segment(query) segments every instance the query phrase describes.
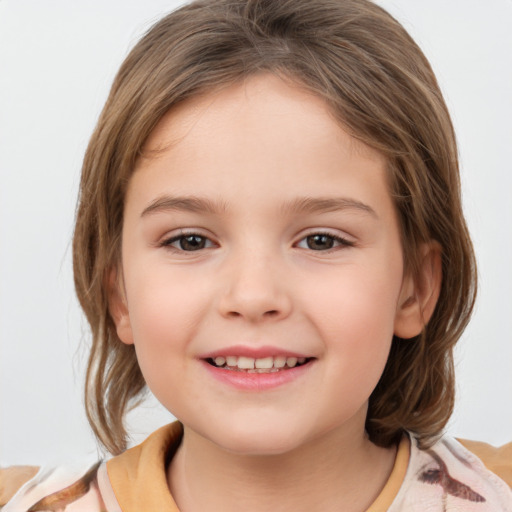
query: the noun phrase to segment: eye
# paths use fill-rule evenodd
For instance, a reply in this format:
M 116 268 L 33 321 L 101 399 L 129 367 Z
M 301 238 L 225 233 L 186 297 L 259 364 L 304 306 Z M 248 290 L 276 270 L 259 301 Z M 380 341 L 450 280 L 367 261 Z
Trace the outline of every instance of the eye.
M 297 245 L 298 247 L 317 251 L 327 251 L 341 246 L 350 247 L 354 245 L 354 243 L 342 237 L 326 233 L 313 233 L 303 238 Z
M 213 247 L 213 242 L 206 237 L 195 233 L 188 234 L 182 234 L 171 238 L 166 240 L 162 244 L 162 246 L 171 248 L 180 251 L 184 251 L 189 252 L 198 251 L 202 249 Z

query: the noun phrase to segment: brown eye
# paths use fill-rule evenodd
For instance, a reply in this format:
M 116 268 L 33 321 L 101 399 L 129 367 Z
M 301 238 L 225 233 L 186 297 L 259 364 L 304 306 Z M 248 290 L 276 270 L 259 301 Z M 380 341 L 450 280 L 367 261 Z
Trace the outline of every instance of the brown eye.
M 344 248 L 354 247 L 355 243 L 352 241 L 336 235 L 327 233 L 317 232 L 304 237 L 298 242 L 296 246 L 302 249 L 306 249 L 316 251 L 322 251 L 327 252 L 331 250 L 343 249 Z
M 326 250 L 331 249 L 334 245 L 334 237 L 324 234 L 314 234 L 306 237 L 307 247 L 312 250 Z
M 206 238 L 198 235 L 189 235 L 180 237 L 179 242 L 179 246 L 181 250 L 188 251 L 194 251 L 202 249 L 206 246 Z
M 164 241 L 162 242 L 162 246 L 176 251 L 191 252 L 213 247 L 215 244 L 207 237 L 197 234 L 192 233 L 190 234 L 183 234 Z

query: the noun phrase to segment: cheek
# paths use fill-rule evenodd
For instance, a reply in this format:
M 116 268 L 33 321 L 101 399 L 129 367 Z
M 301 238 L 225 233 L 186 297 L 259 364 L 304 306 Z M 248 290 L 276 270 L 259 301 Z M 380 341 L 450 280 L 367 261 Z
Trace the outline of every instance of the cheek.
M 135 345 L 141 366 L 146 360 L 153 359 L 158 360 L 160 355 L 169 354 L 184 350 L 193 338 L 197 327 L 206 309 L 207 295 L 202 289 L 194 285 L 194 280 L 180 278 L 179 274 L 150 269 L 133 278 L 130 282 L 130 287 L 127 291 L 130 319 Z M 162 361 L 170 361 L 165 356 Z
M 316 282 L 308 296 L 308 309 L 316 327 L 324 341 L 327 352 L 335 355 L 334 360 L 338 371 L 360 377 L 363 371 L 369 381 L 376 383 L 385 365 L 393 336 L 396 306 L 401 280 L 400 268 L 376 269 L 375 273 L 369 272 L 367 267 L 357 268 L 353 266 L 340 273 L 337 279 L 321 284 Z
M 140 288 L 135 282 L 131 291 L 130 314 L 135 349 L 140 369 L 149 388 L 159 401 L 173 413 L 175 405 L 180 402 L 180 396 L 191 395 L 186 380 L 190 346 L 197 330 L 198 320 L 203 314 L 203 308 L 184 288 L 177 285 L 164 285 L 163 281 L 155 282 L 147 278 Z M 184 390 L 181 395 L 169 391 L 179 389 Z
M 340 271 L 332 280 L 318 280 L 312 279 L 310 283 L 304 283 L 307 292 L 302 295 L 307 298 L 307 303 L 304 307 L 312 313 L 317 318 L 323 318 L 322 324 L 334 332 L 345 331 L 350 327 L 355 333 L 359 332 L 363 335 L 372 333 L 376 335 L 380 332 L 392 333 L 401 282 L 401 273 L 391 268 L 376 271 L 373 275 L 364 267 L 351 266 Z

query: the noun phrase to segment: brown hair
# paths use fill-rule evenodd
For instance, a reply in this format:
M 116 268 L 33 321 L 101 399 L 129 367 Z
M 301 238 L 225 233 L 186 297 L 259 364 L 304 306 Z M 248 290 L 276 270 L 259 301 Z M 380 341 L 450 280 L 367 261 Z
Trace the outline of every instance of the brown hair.
M 159 21 L 132 50 L 120 68 L 87 150 L 83 165 L 73 247 L 74 274 L 77 294 L 92 329 L 92 344 L 88 365 L 85 394 L 87 415 L 94 431 L 105 447 L 115 455 L 125 449 L 127 436 L 123 422 L 125 411 L 139 399 L 146 388 L 133 347 L 120 343 L 108 307 L 107 275 L 119 262 L 125 191 L 136 161 L 150 133 L 165 113 L 179 102 L 257 73 L 270 72 L 292 80 L 324 99 L 342 124 L 355 137 L 381 152 L 389 163 L 390 186 L 398 214 L 406 268 L 413 273 L 418 267 L 419 245 L 433 239 L 442 247 L 442 288 L 434 314 L 421 335 L 411 341 L 395 338 L 384 374 L 370 398 L 366 427 L 373 443 L 389 447 L 405 429 L 413 432 L 425 447 L 442 431 L 453 409 L 454 393 L 453 347 L 469 320 L 476 294 L 476 272 L 472 246 L 462 212 L 456 143 L 449 115 L 428 60 L 399 23 L 383 10 L 368 0 L 199 0 L 183 7 Z

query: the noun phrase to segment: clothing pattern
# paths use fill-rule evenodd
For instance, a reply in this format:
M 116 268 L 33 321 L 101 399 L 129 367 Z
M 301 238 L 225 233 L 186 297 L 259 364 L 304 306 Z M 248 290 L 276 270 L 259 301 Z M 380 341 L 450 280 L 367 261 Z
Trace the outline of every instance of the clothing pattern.
M 173 452 L 181 440 L 182 426 L 176 422 L 157 431 L 141 444 L 110 460 L 69 468 L 42 469 L 21 487 L 15 495 L 2 507 L 0 502 L 0 512 L 139 512 L 156 508 L 161 512 L 180 512 L 167 487 L 165 462 L 167 454 Z M 445 436 L 428 450 L 420 450 L 415 440 L 410 436 L 400 444 L 396 465 L 405 464 L 403 475 L 396 466 L 391 475 L 400 474 L 402 479 L 397 491 L 389 482 L 367 512 L 507 512 L 512 512 L 512 491 L 504 481 L 486 468 L 481 460 L 454 439 Z

